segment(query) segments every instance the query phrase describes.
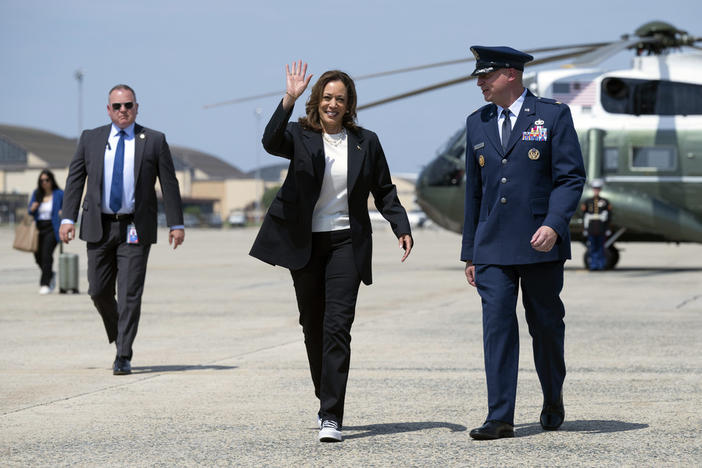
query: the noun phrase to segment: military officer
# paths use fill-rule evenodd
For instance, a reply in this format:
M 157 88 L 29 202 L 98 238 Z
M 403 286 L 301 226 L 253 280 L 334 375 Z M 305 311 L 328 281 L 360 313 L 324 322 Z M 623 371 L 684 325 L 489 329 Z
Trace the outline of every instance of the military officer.
M 604 244 L 609 230 L 609 224 L 611 217 L 611 203 L 605 198 L 600 197 L 600 193 L 603 186 L 603 179 L 593 179 L 590 184 L 593 191 L 593 197 L 587 199 L 582 203 L 581 208 L 583 215 L 584 234 L 587 236 L 587 247 L 588 265 L 590 270 L 604 270 L 606 266 L 606 261 Z
M 555 430 L 562 424 L 565 415 L 562 397 L 562 389 L 566 371 L 564 359 L 564 306 L 559 296 L 563 283 L 564 262 L 571 257 L 568 223 L 578 204 L 585 180 L 585 172 L 581 151 L 568 106 L 550 99 L 538 98 L 522 86 L 523 66 L 532 56 L 509 47 L 472 46 L 471 50 L 476 60 L 477 84 L 488 104 L 474 112 L 467 119 L 467 137 L 465 215 L 461 259 L 466 262 L 465 273 L 468 282 L 477 289 L 482 301 L 484 354 L 488 401 L 488 414 L 484 424 L 469 433 L 474 439 L 487 440 L 514 436 L 514 415 L 519 349 L 516 305 L 520 282 L 527 323 L 532 340 L 535 365 L 545 399 L 539 421 L 545 430 Z

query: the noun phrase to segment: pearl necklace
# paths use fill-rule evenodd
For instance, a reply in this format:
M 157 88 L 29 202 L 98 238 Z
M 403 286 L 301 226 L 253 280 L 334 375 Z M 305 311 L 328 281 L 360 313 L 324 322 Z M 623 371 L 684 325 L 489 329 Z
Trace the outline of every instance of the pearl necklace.
M 342 144 L 345 140 L 347 134 L 345 128 L 342 128 L 341 132 L 334 134 L 329 134 L 325 132 L 322 133 L 323 140 L 329 144 L 333 146 L 338 146 Z

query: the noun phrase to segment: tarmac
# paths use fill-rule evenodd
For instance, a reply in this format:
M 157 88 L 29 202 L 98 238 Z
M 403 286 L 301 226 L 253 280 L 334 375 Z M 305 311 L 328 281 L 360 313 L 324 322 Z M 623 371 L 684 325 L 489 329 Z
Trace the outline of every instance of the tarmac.
M 696 466 L 702 465 L 702 244 L 621 244 L 621 261 L 616 271 L 588 272 L 582 268 L 582 245 L 573 245 L 574 259 L 566 264 L 565 282 L 567 375 L 564 391 L 566 421 L 558 432 L 543 432 L 538 422 L 542 399 L 521 304 L 518 309 L 521 349 L 514 439 L 474 442 L 467 433 L 483 422 L 487 411 L 482 349 L 480 299 L 464 278 L 459 236 L 439 229 L 416 230 L 414 251 L 403 265 L 396 240 L 388 228 L 377 226 L 374 236 L 374 285 L 361 287 L 354 326 L 343 443 L 324 444 L 317 442 L 316 413 L 318 406 L 309 374 L 290 275 L 286 270 L 260 262 L 246 255 L 256 233 L 254 228 L 214 230 L 187 229 L 185 244 L 174 251 L 168 246 L 166 231 L 159 232 L 160 243 L 152 247 L 139 332 L 135 343 L 132 376 L 112 376 L 114 346 L 107 343 L 102 323 L 87 293 L 85 243 L 75 240 L 65 250 L 80 254 L 80 294 L 38 295 L 39 271 L 30 254 L 11 250 L 12 230 L 0 227 L 0 417 L 0 466 L 333 466 L 337 467 L 434 466 Z

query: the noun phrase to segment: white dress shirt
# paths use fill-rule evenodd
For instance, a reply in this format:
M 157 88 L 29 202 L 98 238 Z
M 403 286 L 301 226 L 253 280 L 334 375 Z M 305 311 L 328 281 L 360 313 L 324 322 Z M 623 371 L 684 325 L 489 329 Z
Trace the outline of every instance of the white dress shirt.
M 513 129 L 517 118 L 524 102 L 526 94 L 526 88 L 524 88 L 522 94 L 510 105 L 508 109 L 510 116 L 510 128 Z M 504 108 L 496 104 L 498 112 L 498 123 L 497 121 L 499 135 L 501 142 L 502 136 L 502 124 L 504 121 L 505 117 L 502 112 Z
M 124 141 L 123 193 L 122 206 L 117 213 L 133 213 L 135 204 L 134 199 L 134 171 L 135 139 L 134 124 L 124 129 L 125 134 Z M 119 138 L 118 134 L 121 129 L 112 124 L 105 150 L 103 174 L 103 185 L 102 208 L 102 213 L 114 213 L 109 206 L 110 195 L 115 154 Z
M 319 197 L 314 209 L 312 223 L 312 232 L 325 232 L 346 229 L 350 228 L 348 205 L 347 180 L 348 168 L 348 140 L 347 135 L 344 131 L 337 134 L 329 134 L 323 133 L 323 138 L 325 158 L 325 169 L 323 181 Z

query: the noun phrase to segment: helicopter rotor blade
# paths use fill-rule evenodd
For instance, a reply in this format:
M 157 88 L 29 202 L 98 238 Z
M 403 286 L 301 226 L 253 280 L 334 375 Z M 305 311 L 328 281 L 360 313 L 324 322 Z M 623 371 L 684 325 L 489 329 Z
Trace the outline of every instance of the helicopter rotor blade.
M 391 70 L 363 75 L 353 77 L 354 81 L 358 81 L 368 79 L 404 73 L 421 70 L 428 69 L 457 64 L 473 61 L 475 59 L 471 57 L 472 58 L 465 58 L 446 61 L 438 62 L 422 65 Z
M 471 62 L 475 60 L 473 56 L 459 59 L 431 63 L 417 66 L 401 68 L 368 74 L 356 76 L 352 77 L 356 81 L 381 77 L 446 66 Z M 216 107 L 241 103 L 264 98 L 283 95 L 285 90 L 270 92 L 228 100 L 216 103 L 204 105 L 203 108 L 208 109 Z M 573 49 L 601 47 L 612 43 L 610 42 L 600 42 L 598 43 L 578 44 L 570 45 L 547 47 L 525 50 L 525 52 L 531 54 Z
M 410 97 L 434 90 L 462 83 L 477 77 L 469 75 L 450 80 L 404 93 L 368 103 L 357 107 L 357 111 L 363 110 L 385 104 Z
M 476 78 L 476 76 L 469 75 L 442 82 L 382 99 L 365 104 L 357 107 L 358 111 L 367 109 L 392 102 L 421 94 L 438 89 L 462 83 Z M 527 66 L 533 66 L 567 59 L 588 53 L 596 49 L 596 47 L 591 47 L 581 50 L 557 55 L 535 60 L 527 64 Z
M 284 89 L 283 91 L 279 91 L 271 92 L 250 96 L 220 102 L 211 104 L 204 105 L 202 109 L 208 109 L 221 106 L 236 104 L 240 103 L 259 99 L 267 97 L 277 96 L 281 96 L 285 93 Z
M 404 73 L 421 70 L 434 68 L 451 65 L 471 62 L 475 61 L 475 57 L 468 57 L 464 58 L 438 62 L 416 66 L 390 70 L 352 77 L 355 81 Z M 564 50 L 600 47 L 610 44 L 611 42 L 593 43 L 569 45 L 548 47 L 525 50 L 524 52 L 531 54 Z
M 626 39 L 611 43 L 603 47 L 597 48 L 591 52 L 583 55 L 578 59 L 568 64 L 565 64 L 564 67 L 575 68 L 587 68 L 592 67 L 598 64 L 616 54 L 626 49 L 631 48 L 639 44 L 657 42 L 656 38 L 645 38 L 635 37 L 637 38 Z

